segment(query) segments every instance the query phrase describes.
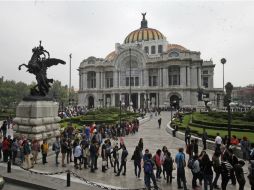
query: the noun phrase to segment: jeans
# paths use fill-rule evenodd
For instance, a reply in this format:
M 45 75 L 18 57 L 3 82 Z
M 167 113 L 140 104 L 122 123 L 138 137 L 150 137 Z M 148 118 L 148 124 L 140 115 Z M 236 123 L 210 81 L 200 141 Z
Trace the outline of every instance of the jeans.
M 186 181 L 185 172 L 184 168 L 177 168 L 177 181 L 178 187 L 181 187 L 181 180 L 183 183 L 184 190 L 187 190 Z
M 58 157 L 60 152 L 55 152 L 56 156 L 55 160 L 56 166 L 59 162 L 58 161 Z
M 17 150 L 15 151 L 13 151 L 12 156 L 12 164 L 15 164 L 15 160 L 17 156 Z
M 90 157 L 91 161 L 91 172 L 94 172 L 95 168 L 95 156 L 92 156 Z
M 119 169 L 118 173 L 119 175 L 124 167 L 123 175 L 124 174 L 126 173 L 126 161 L 122 160 L 121 163 L 120 169 Z
M 115 159 L 115 161 L 114 161 L 114 171 L 115 173 L 119 170 L 119 160 L 118 159 Z M 116 167 L 118 167 L 116 168 Z M 117 170 L 116 170 L 117 169 Z
M 43 164 L 47 163 L 46 156 L 47 158 L 47 153 L 42 153 L 42 162 Z
M 197 173 L 192 172 L 193 176 L 192 181 L 192 186 L 194 189 L 197 185 L 197 182 L 196 182 L 199 177 L 200 173 L 199 172 Z
M 217 182 L 219 178 L 220 174 L 221 173 L 217 171 L 216 173 L 215 171 L 215 177 L 213 182 L 213 186 L 216 187 L 217 186 Z
M 135 175 L 136 177 L 140 177 L 141 169 L 141 165 L 140 161 L 134 161 Z M 138 167 L 138 171 L 137 173 L 137 169 Z
M 155 176 L 153 172 L 150 173 L 145 173 L 144 176 L 145 185 L 148 189 L 149 190 L 151 189 L 151 185 L 150 182 L 152 179 L 153 184 L 156 190 L 158 187 L 156 181 Z
M 221 189 L 224 190 L 226 190 L 226 187 L 228 183 L 229 179 L 230 178 L 222 175 Z
M 206 175 L 205 173 L 204 178 L 204 189 L 207 190 L 208 190 L 208 183 L 210 186 L 210 190 L 213 190 L 213 185 L 212 181 L 213 179 L 213 175 Z
M 162 178 L 160 176 L 162 171 L 161 166 L 157 166 L 156 177 L 157 178 Z
M 165 173 L 166 171 L 166 175 L 167 183 L 171 182 L 170 183 L 171 185 L 172 181 L 172 170 L 166 170 Z M 170 178 L 169 179 L 169 177 L 170 177 Z

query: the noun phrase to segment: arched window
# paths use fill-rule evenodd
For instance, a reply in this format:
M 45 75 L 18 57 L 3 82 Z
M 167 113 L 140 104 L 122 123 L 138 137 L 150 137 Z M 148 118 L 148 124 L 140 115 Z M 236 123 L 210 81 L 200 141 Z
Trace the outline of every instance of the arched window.
M 89 71 L 87 74 L 87 88 L 96 88 L 96 72 L 94 71 Z
M 163 49 L 163 47 L 164 46 L 160 45 L 158 47 L 158 53 L 162 53 Z
M 169 53 L 169 57 L 179 57 L 179 53 L 174 51 Z
M 170 86 L 173 85 L 180 85 L 180 66 L 170 66 L 168 69 L 168 83 Z

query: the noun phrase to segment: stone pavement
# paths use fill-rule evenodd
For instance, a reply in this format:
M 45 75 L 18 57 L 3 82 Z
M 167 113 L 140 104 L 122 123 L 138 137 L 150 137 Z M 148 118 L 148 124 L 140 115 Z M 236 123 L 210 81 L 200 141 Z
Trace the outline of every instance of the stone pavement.
M 141 125 L 139 129 L 139 132 L 133 135 L 129 135 L 124 138 L 127 149 L 129 153 L 127 164 L 127 171 L 126 176 L 122 176 L 116 177 L 114 173 L 112 168 L 109 168 L 106 173 L 101 172 L 101 158 L 98 159 L 98 170 L 94 173 L 90 173 L 88 169 L 84 170 L 76 170 L 73 168 L 73 164 L 67 166 L 64 170 L 69 169 L 75 172 L 86 179 L 109 187 L 126 188 L 132 189 L 133 188 L 140 188 L 144 187 L 144 181 L 137 179 L 134 174 L 134 165 L 132 160 L 131 162 L 131 157 L 138 142 L 141 137 L 144 141 L 144 149 L 148 148 L 154 155 L 157 149 L 161 149 L 163 145 L 167 146 L 174 159 L 179 147 L 185 147 L 185 143 L 178 139 L 173 137 L 166 132 L 166 127 L 170 120 L 170 112 L 162 112 L 161 115 L 162 120 L 161 129 L 158 128 L 158 115 L 156 118 L 155 116 L 149 121 Z M 41 161 L 35 166 L 34 170 L 39 171 L 47 172 L 51 172 L 62 171 L 63 169 L 61 166 L 57 167 L 54 164 L 54 155 L 48 158 L 48 165 L 42 165 Z M 158 183 L 159 187 L 166 190 L 177 189 L 176 177 L 171 185 L 166 183 L 164 179 L 161 179 Z M 186 168 L 187 185 L 191 190 L 191 185 L 192 175 L 190 170 Z M 66 179 L 66 174 L 52 176 L 55 178 Z M 238 189 L 238 186 L 233 186 L 229 184 L 227 189 L 230 189 L 234 190 Z M 245 189 L 251 189 L 247 180 L 246 184 Z M 173 171 L 173 176 L 176 176 L 176 170 Z M 209 155 L 212 156 L 212 151 L 208 151 Z M 143 180 L 143 170 L 141 173 L 141 177 Z M 75 178 L 75 182 L 79 182 L 81 181 Z M 38 178 L 43 178 L 43 176 L 38 175 Z M 246 166 L 243 170 L 247 171 Z M 65 186 L 65 183 L 62 183 L 63 187 Z M 74 177 L 71 178 L 74 180 Z M 121 155 L 121 149 L 120 152 Z

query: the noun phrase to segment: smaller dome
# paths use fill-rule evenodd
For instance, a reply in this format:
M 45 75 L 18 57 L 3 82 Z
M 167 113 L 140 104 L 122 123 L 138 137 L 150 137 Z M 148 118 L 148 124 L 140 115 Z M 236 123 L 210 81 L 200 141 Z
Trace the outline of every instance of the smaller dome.
M 180 45 L 176 44 L 168 44 L 168 52 L 172 51 L 173 50 L 187 51 L 189 50 L 184 47 Z
M 105 59 L 108 61 L 110 61 L 115 60 L 113 59 L 117 56 L 116 55 L 115 51 L 113 51 L 107 55 Z

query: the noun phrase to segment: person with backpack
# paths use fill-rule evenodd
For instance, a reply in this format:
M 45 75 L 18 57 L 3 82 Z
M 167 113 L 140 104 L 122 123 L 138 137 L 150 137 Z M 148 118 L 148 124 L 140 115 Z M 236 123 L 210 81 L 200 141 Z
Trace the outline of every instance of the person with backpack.
M 254 160 L 251 160 L 250 163 L 249 168 L 248 166 L 249 173 L 248 177 L 250 186 L 251 186 L 251 190 L 254 190 Z
M 220 153 L 216 152 L 214 152 L 214 154 L 212 158 L 214 171 L 215 173 L 215 177 L 213 183 L 213 188 L 218 189 L 220 189 L 217 184 L 217 182 L 219 178 L 221 171 L 221 166 L 219 156 L 220 158 Z
M 210 190 L 214 189 L 213 188 L 213 173 L 212 166 L 213 166 L 212 162 L 209 157 L 208 154 L 204 154 L 204 156 L 202 158 L 202 162 L 203 168 L 202 166 L 203 172 L 202 172 L 204 176 L 204 190 L 207 190 L 208 189 L 208 185 L 210 186 Z
M 243 154 L 243 158 L 244 160 L 248 160 L 249 158 L 250 144 L 246 136 L 245 135 L 241 141 L 240 140 L 241 149 Z
M 53 144 L 52 147 L 52 151 L 54 151 L 56 156 L 55 159 L 55 163 L 57 167 L 59 163 L 58 161 L 58 157 L 60 152 L 61 145 L 60 144 L 59 135 L 58 137 L 57 135 L 56 140 Z
M 154 189 L 158 189 L 158 188 L 155 177 L 153 170 L 153 169 L 155 165 L 155 164 L 152 159 L 152 155 L 146 150 L 146 152 L 144 156 L 145 159 L 144 160 L 143 169 L 144 167 L 144 177 L 145 185 L 148 190 L 151 190 L 151 183 L 150 181 L 152 180 L 154 187 Z
M 28 140 L 26 140 L 23 142 L 23 146 L 24 148 L 23 149 L 25 158 L 26 168 L 26 169 L 30 169 L 32 166 L 31 165 L 31 161 L 30 156 L 31 150 L 30 146 L 28 142 Z
M 193 175 L 192 182 L 192 188 L 195 189 L 196 187 L 200 187 L 196 184 L 198 183 L 196 182 L 200 175 L 200 167 L 198 157 L 196 154 L 195 156 L 194 156 L 189 160 L 188 164 L 188 168 L 190 168 Z
M 245 164 L 246 163 L 242 160 L 240 160 L 234 167 L 235 172 L 237 181 L 239 185 L 239 190 L 244 190 L 244 188 L 246 181 L 244 176 L 243 167 Z
M 229 163 L 228 158 L 229 160 L 229 156 L 228 152 L 225 152 L 222 158 L 221 165 L 221 188 L 222 190 L 226 190 L 226 188 L 230 178 L 231 171 L 233 168 L 233 166 Z
M 182 189 L 181 182 L 183 182 L 183 184 L 184 190 L 187 190 L 186 180 L 185 173 L 186 162 L 185 159 L 185 154 L 183 153 L 184 149 L 183 148 L 179 148 L 179 152 L 176 154 L 175 161 L 177 165 L 177 182 L 179 190 L 181 187 Z
M 236 180 L 234 168 L 235 165 L 238 164 L 238 158 L 234 155 L 233 150 L 234 149 L 229 148 L 228 150 L 229 156 L 228 160 L 230 164 L 231 164 L 233 168 L 230 172 L 230 176 L 232 183 L 232 185 L 236 185 Z
M 134 168 L 136 178 L 139 178 L 140 180 L 141 167 L 141 163 L 143 155 L 142 154 L 141 149 L 140 151 L 139 146 L 136 146 L 135 150 L 133 154 L 132 159 L 134 162 L 134 166 L 135 170 Z M 138 167 L 138 172 L 137 170 Z
M 166 179 L 168 184 L 169 182 L 171 185 L 172 181 L 172 177 L 173 178 L 172 174 L 173 168 L 173 160 L 171 156 L 171 154 L 168 150 L 165 154 L 165 158 L 163 164 L 163 168 L 166 174 Z

